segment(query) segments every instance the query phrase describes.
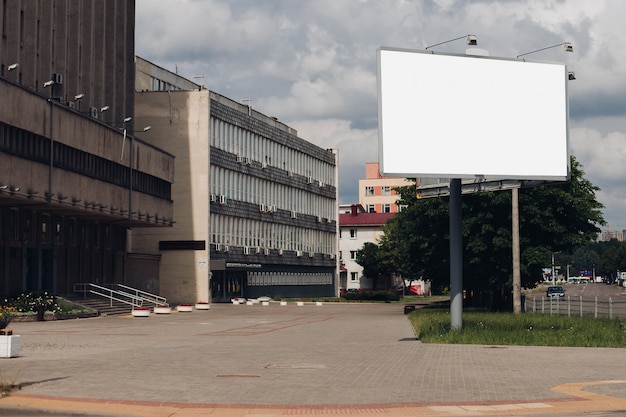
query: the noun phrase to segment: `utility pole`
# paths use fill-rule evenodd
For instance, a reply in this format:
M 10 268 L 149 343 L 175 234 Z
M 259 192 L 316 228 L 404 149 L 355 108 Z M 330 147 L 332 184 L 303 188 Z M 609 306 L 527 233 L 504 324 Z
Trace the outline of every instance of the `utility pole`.
M 513 310 L 514 314 L 520 314 L 522 310 L 521 307 L 521 283 L 520 260 L 519 210 L 519 188 L 512 188 L 512 243 L 513 275 Z

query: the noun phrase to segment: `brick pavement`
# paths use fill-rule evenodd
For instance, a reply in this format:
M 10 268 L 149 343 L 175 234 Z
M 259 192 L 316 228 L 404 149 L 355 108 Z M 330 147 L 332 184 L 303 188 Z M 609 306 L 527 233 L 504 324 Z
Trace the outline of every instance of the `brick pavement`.
M 626 349 L 515 347 L 471 345 L 431 345 L 418 342 L 400 304 L 370 304 L 278 305 L 272 302 L 271 306 L 216 304 L 210 310 L 137 318 L 121 316 L 39 323 L 13 323 L 14 332 L 22 336 L 22 357 L 0 360 L 0 377 L 23 385 L 23 389 L 0 401 L 0 416 L 3 411 L 58 410 L 62 412 L 136 416 L 247 415 L 265 416 L 295 414 L 410 415 L 543 415 L 551 413 L 597 410 L 610 404 L 610 410 L 626 410 L 626 373 L 619 361 Z

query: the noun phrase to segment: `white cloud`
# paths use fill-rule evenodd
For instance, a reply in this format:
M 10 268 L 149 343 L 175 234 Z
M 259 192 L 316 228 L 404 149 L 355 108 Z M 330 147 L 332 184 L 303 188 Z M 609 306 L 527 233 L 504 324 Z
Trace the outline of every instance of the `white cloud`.
M 469 2 L 462 0 L 370 0 L 352 1 L 318 0 L 314 1 L 246 0 L 137 0 L 136 53 L 143 57 L 187 77 L 204 76 L 206 87 L 236 100 L 250 98 L 255 108 L 296 128 L 302 137 L 323 147 L 339 149 L 340 173 L 340 194 L 342 202 L 357 202 L 357 179 L 364 175 L 365 162 L 377 161 L 376 47 L 383 46 L 422 49 L 426 46 L 471 33 L 477 35 L 480 48 L 487 49 L 492 56 L 515 57 L 519 54 L 567 41 L 574 45 L 574 54 L 555 48 L 529 55 L 527 59 L 565 62 L 578 78 L 569 84 L 572 152 L 584 166 L 588 178 L 603 189 L 597 196 L 606 206 L 605 215 L 610 224 L 626 224 L 626 204 L 622 198 L 625 174 L 626 124 L 626 53 L 626 35 L 623 29 L 626 2 L 599 0 L 480 0 Z M 466 44 L 461 40 L 436 47 L 437 52 L 463 53 Z M 416 123 L 425 123 L 416 115 Z

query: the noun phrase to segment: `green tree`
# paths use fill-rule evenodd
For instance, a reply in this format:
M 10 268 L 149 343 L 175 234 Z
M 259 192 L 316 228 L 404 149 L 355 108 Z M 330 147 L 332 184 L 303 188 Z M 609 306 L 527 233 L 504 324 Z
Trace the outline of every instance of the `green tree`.
M 379 246 L 371 242 L 366 242 L 361 249 L 356 252 L 356 262 L 363 267 L 363 275 L 372 280 L 373 289 L 377 291 L 380 279 L 387 279 L 390 277 L 392 269 L 392 263 L 386 253 L 380 250 Z
M 520 237 L 522 268 L 522 286 L 531 287 L 541 278 L 541 269 L 550 263 L 552 252 L 570 252 L 594 239 L 599 231 L 598 225 L 605 224 L 601 210 L 604 206 L 595 199 L 595 192 L 600 190 L 586 179 L 579 163 L 572 156 L 571 163 L 571 177 L 570 182 L 520 189 Z M 509 297 L 512 287 L 511 212 L 511 191 L 497 191 L 463 196 L 464 289 L 477 300 L 482 293 L 488 296 L 484 301 L 499 308 L 499 300 Z M 419 275 L 432 280 L 435 290 L 449 286 L 449 207 L 448 198 L 418 199 L 415 185 L 397 189 L 401 197 L 400 203 L 409 206 L 392 219 L 385 228 L 385 235 L 381 242 L 381 248 L 393 261 L 395 271 L 405 276 Z

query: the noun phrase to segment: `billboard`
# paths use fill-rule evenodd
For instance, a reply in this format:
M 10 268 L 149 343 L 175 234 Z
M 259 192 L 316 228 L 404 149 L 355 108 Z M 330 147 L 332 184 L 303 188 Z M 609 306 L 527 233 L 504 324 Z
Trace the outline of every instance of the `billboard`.
M 562 64 L 468 55 L 450 54 L 382 47 L 377 50 L 378 78 L 379 144 L 379 162 L 382 175 L 408 177 L 548 180 L 561 181 L 569 179 L 567 68 Z

